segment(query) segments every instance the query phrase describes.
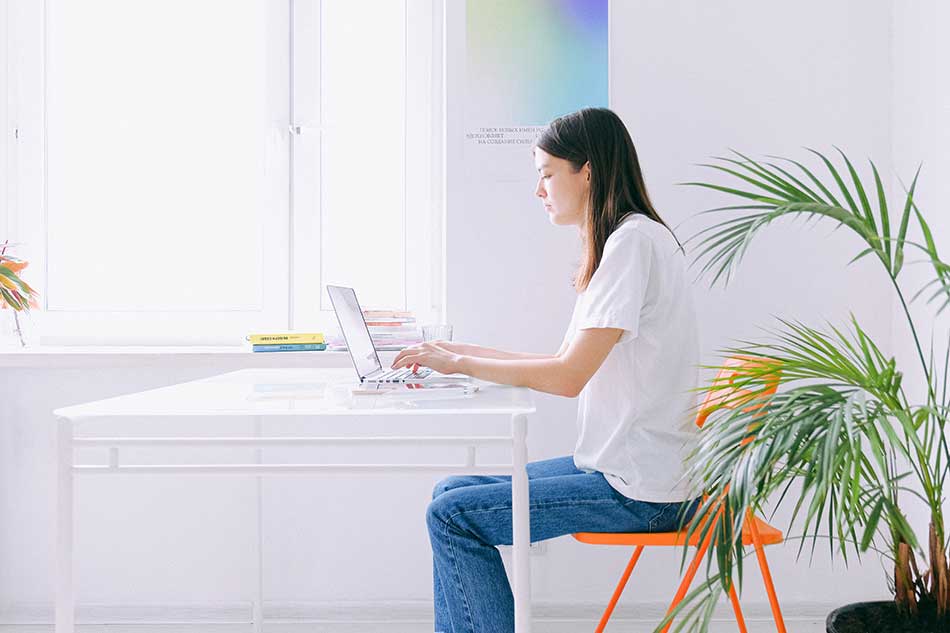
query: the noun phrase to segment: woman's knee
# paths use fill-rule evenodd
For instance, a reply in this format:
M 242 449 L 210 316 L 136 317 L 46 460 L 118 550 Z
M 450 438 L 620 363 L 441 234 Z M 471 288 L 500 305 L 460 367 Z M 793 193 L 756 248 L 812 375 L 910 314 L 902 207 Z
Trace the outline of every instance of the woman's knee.
M 443 494 L 452 488 L 448 488 L 437 495 L 438 489 L 433 493 L 433 499 L 428 505 L 426 513 L 426 523 L 430 535 L 436 535 L 444 532 L 444 528 L 451 522 L 451 518 L 455 510 L 455 504 L 450 495 Z
M 464 476 L 453 475 L 445 478 L 436 483 L 433 489 L 432 495 L 432 499 L 435 499 L 441 495 L 448 491 L 462 486 L 467 485 L 467 478 Z

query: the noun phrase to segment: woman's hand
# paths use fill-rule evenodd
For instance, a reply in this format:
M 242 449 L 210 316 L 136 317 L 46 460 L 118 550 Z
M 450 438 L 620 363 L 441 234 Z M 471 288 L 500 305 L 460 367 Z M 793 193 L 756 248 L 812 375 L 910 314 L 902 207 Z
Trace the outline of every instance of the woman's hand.
M 399 353 L 393 363 L 391 368 L 411 367 L 414 372 L 420 366 L 427 367 L 441 373 L 449 374 L 459 372 L 462 356 L 450 349 L 450 344 L 445 341 L 430 341 L 406 348 Z

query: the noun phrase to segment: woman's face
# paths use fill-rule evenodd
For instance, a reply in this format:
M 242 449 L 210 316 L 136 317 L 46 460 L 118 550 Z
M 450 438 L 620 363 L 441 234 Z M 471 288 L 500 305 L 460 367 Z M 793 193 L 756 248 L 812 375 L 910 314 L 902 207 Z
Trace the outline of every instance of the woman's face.
M 576 173 L 569 161 L 551 155 L 535 146 L 534 153 L 536 167 L 540 177 L 535 193 L 541 200 L 552 224 L 559 225 L 574 225 L 582 229 L 586 219 L 590 188 L 590 167 L 588 162 Z

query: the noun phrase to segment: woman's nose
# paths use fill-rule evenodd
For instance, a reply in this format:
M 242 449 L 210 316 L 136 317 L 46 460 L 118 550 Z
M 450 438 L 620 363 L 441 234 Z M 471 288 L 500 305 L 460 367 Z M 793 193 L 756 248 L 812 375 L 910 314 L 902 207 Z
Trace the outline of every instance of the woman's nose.
M 546 193 L 543 186 L 543 181 L 539 179 L 535 194 L 539 197 L 544 198 L 546 197 Z

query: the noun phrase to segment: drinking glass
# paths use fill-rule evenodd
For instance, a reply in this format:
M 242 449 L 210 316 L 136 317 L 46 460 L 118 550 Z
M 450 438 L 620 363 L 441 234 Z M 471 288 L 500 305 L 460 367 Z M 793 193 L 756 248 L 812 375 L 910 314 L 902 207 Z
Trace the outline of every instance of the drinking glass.
M 422 326 L 422 335 L 423 341 L 434 341 L 438 340 L 451 341 L 453 334 L 453 326 L 449 324 L 429 324 Z

